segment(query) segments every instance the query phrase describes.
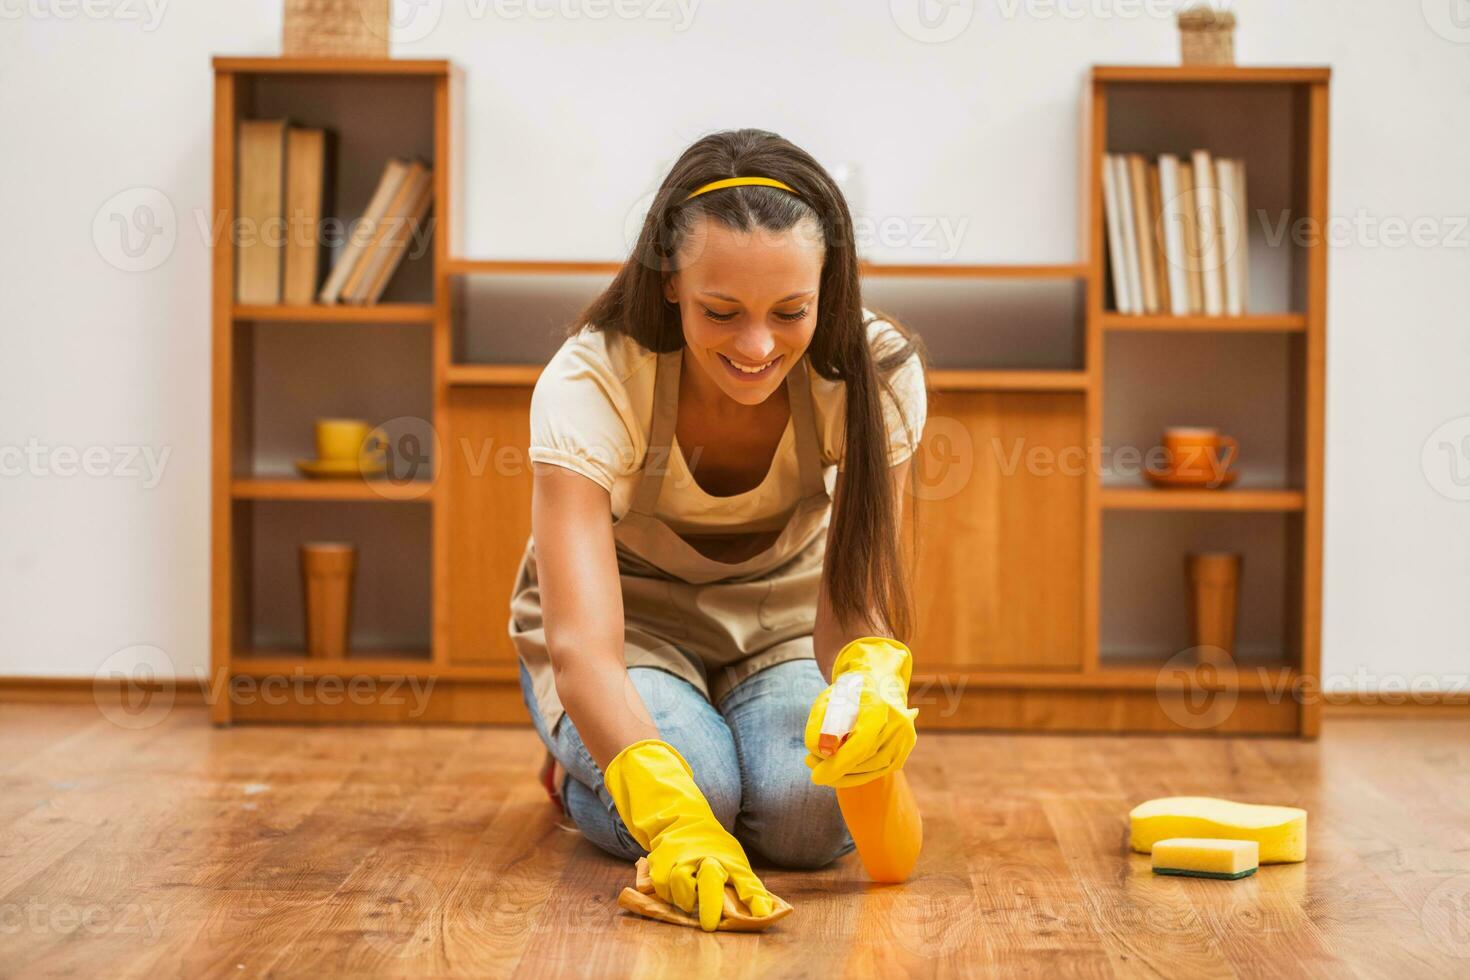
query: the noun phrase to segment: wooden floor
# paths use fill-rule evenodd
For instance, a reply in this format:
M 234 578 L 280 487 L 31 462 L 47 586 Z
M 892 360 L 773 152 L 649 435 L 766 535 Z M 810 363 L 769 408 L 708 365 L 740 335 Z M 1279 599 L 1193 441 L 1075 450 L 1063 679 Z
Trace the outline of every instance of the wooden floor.
M 613 903 L 632 871 L 559 826 L 533 775 L 540 751 L 529 730 L 449 728 L 211 728 L 202 709 L 175 709 L 159 724 L 137 730 L 113 726 L 93 706 L 0 705 L 0 976 L 596 976 L 819 977 L 970 975 L 1440 977 L 1470 975 L 1470 715 L 1445 711 L 1414 718 L 1328 719 L 1321 741 L 926 734 L 908 765 L 926 820 L 926 847 L 916 879 L 901 888 L 867 886 L 854 856 L 820 872 L 765 872 L 766 884 L 795 905 L 795 914 L 765 936 L 711 935 L 630 918 Z M 1139 800 L 1173 794 L 1210 794 L 1301 805 L 1310 810 L 1310 858 L 1305 865 L 1268 867 L 1241 882 L 1157 878 L 1125 847 L 1126 813 Z

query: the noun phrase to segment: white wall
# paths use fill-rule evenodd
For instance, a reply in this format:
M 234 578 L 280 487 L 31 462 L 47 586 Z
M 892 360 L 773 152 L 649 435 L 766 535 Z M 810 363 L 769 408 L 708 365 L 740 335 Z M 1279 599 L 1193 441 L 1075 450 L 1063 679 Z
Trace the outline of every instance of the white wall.
M 0 0 L 0 214 L 0 445 L 7 474 L 0 477 L 0 675 L 89 675 L 114 651 L 140 643 L 162 647 L 180 673 L 192 675 L 207 663 L 208 448 L 208 252 L 192 216 L 209 208 L 212 53 L 278 53 L 279 3 L 165 3 L 156 22 L 141 0 L 91 0 L 103 18 L 36 0 Z M 973 20 L 945 43 L 921 43 L 895 26 L 912 0 L 856 4 L 839 0 L 692 0 L 542 3 L 532 8 L 467 0 L 399 1 L 404 23 L 396 56 L 451 56 L 467 69 L 466 252 L 492 257 L 611 258 L 624 252 L 626 219 L 684 146 L 706 130 L 754 124 L 786 135 L 827 163 L 858 162 L 868 211 L 969 222 L 957 262 L 1063 262 L 1076 260 L 1078 94 L 1089 63 L 1173 63 L 1178 57 L 1173 22 L 1137 0 L 956 1 L 942 7 Z M 1238 59 L 1244 63 L 1327 63 L 1333 67 L 1331 214 L 1375 222 L 1429 218 L 1442 245 L 1394 247 L 1364 233 L 1331 252 L 1324 646 L 1326 671 L 1372 687 L 1383 677 L 1430 675 L 1455 687 L 1470 667 L 1470 504 L 1445 494 L 1470 495 L 1470 369 L 1470 235 L 1453 220 L 1470 214 L 1470 31 L 1456 37 L 1452 0 L 1337 3 L 1239 2 Z M 146 201 L 140 187 L 159 190 L 177 215 L 177 238 L 166 260 L 148 271 L 121 271 L 110 198 L 127 191 L 125 214 Z M 67 465 L 66 447 L 94 448 L 91 465 L 112 475 L 45 475 L 16 455 L 34 442 L 47 469 Z M 122 473 L 129 445 L 168 455 L 161 482 Z M 1448 441 L 1464 474 L 1460 482 L 1436 441 L 1426 470 L 1420 452 L 1437 426 L 1458 419 Z M 876 249 L 876 259 L 924 262 L 932 252 Z

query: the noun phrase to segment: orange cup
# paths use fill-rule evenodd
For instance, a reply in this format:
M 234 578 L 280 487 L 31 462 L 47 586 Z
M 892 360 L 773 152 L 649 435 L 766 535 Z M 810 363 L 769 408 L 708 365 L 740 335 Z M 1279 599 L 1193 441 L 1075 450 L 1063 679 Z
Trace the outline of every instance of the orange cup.
M 1172 427 L 1165 430 L 1162 439 L 1171 473 L 1180 477 L 1208 479 L 1228 471 L 1238 456 L 1238 441 L 1233 437 L 1220 434 L 1217 429 L 1205 427 Z

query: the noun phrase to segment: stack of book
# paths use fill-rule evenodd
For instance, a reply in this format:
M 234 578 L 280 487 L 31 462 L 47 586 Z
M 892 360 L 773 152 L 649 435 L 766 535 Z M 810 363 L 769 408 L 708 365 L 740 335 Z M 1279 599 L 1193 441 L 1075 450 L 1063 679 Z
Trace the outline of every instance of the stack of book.
M 420 160 L 389 159 L 364 212 L 348 234 L 342 252 L 317 298 L 322 303 L 374 304 L 380 299 L 392 275 L 415 242 L 432 203 L 433 175 L 431 168 Z
M 405 255 L 411 249 L 432 202 L 432 170 L 421 161 L 389 160 L 364 211 L 346 235 L 338 260 L 322 282 L 328 263 L 324 219 L 331 214 L 332 133 L 324 130 L 292 127 L 287 120 L 249 120 L 241 123 L 238 147 L 236 245 L 236 301 L 242 304 L 372 304 L 378 301 Z
M 1247 312 L 1247 216 L 1244 159 L 1214 157 L 1206 150 L 1195 150 L 1187 160 L 1173 154 L 1162 154 L 1154 162 L 1137 153 L 1105 155 L 1103 181 L 1108 260 L 1116 312 L 1127 314 L 1237 316 Z

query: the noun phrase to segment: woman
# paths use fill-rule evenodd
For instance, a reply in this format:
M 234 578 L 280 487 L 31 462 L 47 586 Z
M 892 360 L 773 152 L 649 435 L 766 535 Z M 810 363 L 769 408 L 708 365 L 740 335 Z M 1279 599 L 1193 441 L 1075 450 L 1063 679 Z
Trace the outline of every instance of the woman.
M 862 309 L 851 216 L 838 187 L 810 155 L 773 133 L 750 129 L 712 134 L 693 144 L 672 168 L 650 207 L 633 253 L 608 288 L 587 310 L 539 379 L 531 403 L 532 531 L 512 596 L 510 630 L 520 656 L 523 696 L 550 757 L 542 779 L 586 837 L 610 853 L 630 861 L 646 852 L 656 893 L 715 928 L 727 878 L 755 915 L 767 914 L 772 898 L 751 868 L 745 848 L 780 866 L 816 868 L 853 849 L 832 787 L 863 783 L 901 767 L 915 741 L 914 710 L 907 708 L 909 600 L 898 535 L 906 467 L 926 417 L 924 369 L 916 338 Z M 853 670 L 865 674 L 863 705 L 851 738 L 829 759 L 815 755 L 830 680 Z

